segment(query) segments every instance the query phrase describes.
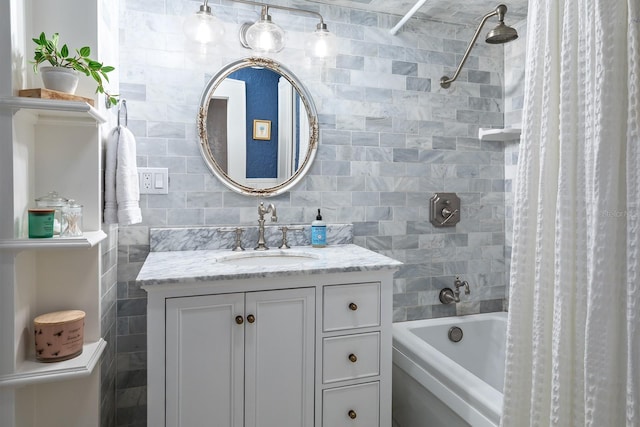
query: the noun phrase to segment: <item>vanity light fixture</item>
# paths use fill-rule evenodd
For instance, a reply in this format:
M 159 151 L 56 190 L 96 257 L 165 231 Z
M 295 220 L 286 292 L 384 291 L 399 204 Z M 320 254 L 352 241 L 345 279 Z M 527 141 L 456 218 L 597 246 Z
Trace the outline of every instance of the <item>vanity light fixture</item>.
M 307 55 L 315 58 L 327 58 L 335 55 L 336 47 L 335 35 L 327 30 L 327 26 L 322 17 L 319 13 L 303 9 L 274 5 L 269 5 L 249 0 L 231 0 L 236 2 L 258 6 L 262 7 L 260 19 L 254 23 L 245 23 L 241 26 L 239 35 L 241 45 L 246 48 L 254 50 L 259 53 L 273 53 L 281 51 L 285 45 L 285 34 L 281 27 L 273 23 L 268 9 L 278 9 L 313 15 L 317 17 L 319 21 L 314 32 L 309 35 L 305 44 L 305 48 Z
M 321 22 L 317 24 L 316 30 L 309 36 L 305 48 L 308 55 L 315 58 L 325 58 L 335 56 L 336 52 L 336 36 L 332 33 L 328 31 L 327 26 L 321 19 Z
M 220 22 L 214 17 L 208 4 L 208 0 L 204 0 L 204 4 L 200 6 L 199 11 L 186 18 L 183 25 L 183 30 L 187 38 L 193 42 L 204 44 L 215 43 L 223 37 L 224 33 L 224 28 Z
M 243 24 L 240 31 L 240 40 L 243 47 L 251 49 L 260 53 L 279 52 L 285 47 L 285 33 L 283 29 L 272 21 L 268 6 L 263 5 L 259 21 L 252 24 L 248 23 Z

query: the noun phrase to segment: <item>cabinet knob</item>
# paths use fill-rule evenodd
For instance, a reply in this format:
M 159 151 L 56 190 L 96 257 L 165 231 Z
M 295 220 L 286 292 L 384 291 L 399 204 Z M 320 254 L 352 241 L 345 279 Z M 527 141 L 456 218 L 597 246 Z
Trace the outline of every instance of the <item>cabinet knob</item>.
M 236 316 L 235 319 L 236 323 L 240 325 L 240 324 L 244 323 L 242 322 L 244 321 L 242 316 Z
M 255 321 L 255 316 L 251 314 L 247 316 L 247 321 L 251 324 L 253 324 Z
M 357 304 L 356 304 L 352 302 L 348 305 L 348 306 L 350 310 L 355 311 L 359 308 L 358 307 Z
M 358 360 L 356 355 L 352 353 L 353 354 L 349 354 L 348 359 L 353 363 L 357 362 L 357 360 Z
M 349 418 L 354 419 L 358 418 L 357 417 L 357 415 L 355 411 L 353 410 L 349 410 L 348 413 Z

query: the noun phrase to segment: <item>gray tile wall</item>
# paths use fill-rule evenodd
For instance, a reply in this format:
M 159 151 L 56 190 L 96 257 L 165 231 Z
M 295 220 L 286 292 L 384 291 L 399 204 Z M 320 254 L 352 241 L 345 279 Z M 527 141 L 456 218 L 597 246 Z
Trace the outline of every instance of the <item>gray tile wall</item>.
M 117 368 L 116 361 L 116 309 L 118 232 L 118 225 L 109 225 L 103 224 L 103 230 L 109 237 L 101 243 L 102 259 L 101 298 L 100 304 L 102 309 L 101 327 L 102 335 L 107 345 L 100 362 L 101 383 L 100 422 L 100 427 L 114 427 L 116 412 L 116 372 Z
M 400 18 L 337 7 L 323 6 L 297 1 L 280 1 L 276 3 L 319 11 L 339 38 L 339 55 L 327 64 L 313 64 L 303 56 L 301 31 L 311 31 L 316 25 L 314 20 L 272 10 L 273 19 L 289 33 L 288 47 L 273 58 L 285 64 L 307 85 L 320 115 L 320 147 L 312 172 L 291 192 L 268 201 L 276 204 L 281 223 L 309 223 L 319 206 L 327 223 L 353 223 L 355 243 L 405 262 L 394 281 L 394 321 L 503 310 L 506 280 L 505 243 L 505 143 L 479 142 L 477 128 L 504 126 L 504 47 L 477 43 L 457 82 L 446 91 L 437 84 L 442 74 L 452 75 L 475 29 L 454 24 L 412 19 L 396 37 L 387 32 Z M 148 227 L 191 225 L 255 224 L 257 200 L 230 193 L 210 175 L 199 156 L 195 125 L 196 108 L 202 87 L 215 71 L 228 62 L 250 54 L 237 43 L 238 24 L 259 17 L 255 8 L 235 3 L 209 1 L 226 30 L 224 42 L 202 56 L 184 42 L 181 27 L 182 17 L 198 9 L 199 1 L 173 0 L 151 4 L 145 0 L 128 0 L 122 3 L 120 17 L 120 90 L 128 102 L 129 126 L 138 139 L 138 166 L 169 167 L 170 187 L 169 195 L 142 197 L 143 225 L 120 228 L 118 244 L 116 426 L 146 426 L 146 296 L 134 280 L 149 250 Z M 455 228 L 435 229 L 429 222 L 429 200 L 434 192 L 456 191 L 462 200 L 462 220 Z M 444 306 L 438 302 L 438 292 L 459 276 L 470 283 L 472 293 L 456 306 Z

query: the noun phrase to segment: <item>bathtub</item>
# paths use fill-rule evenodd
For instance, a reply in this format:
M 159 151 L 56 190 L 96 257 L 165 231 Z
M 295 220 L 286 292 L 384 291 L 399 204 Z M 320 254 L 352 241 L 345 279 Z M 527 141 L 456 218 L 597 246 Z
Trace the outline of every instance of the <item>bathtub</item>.
M 482 314 L 393 323 L 393 409 L 394 427 L 447 427 L 468 426 L 479 427 L 499 425 L 502 409 L 502 393 L 504 374 L 506 329 L 507 313 L 487 313 Z M 450 328 L 458 326 L 464 334 L 459 342 L 450 341 L 448 334 Z

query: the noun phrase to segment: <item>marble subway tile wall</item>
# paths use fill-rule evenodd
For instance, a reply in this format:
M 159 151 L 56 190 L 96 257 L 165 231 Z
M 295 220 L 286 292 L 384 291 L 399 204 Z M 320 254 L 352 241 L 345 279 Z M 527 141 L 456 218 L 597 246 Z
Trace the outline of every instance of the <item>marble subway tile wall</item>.
M 505 242 L 505 160 L 504 143 L 478 141 L 478 128 L 504 126 L 504 47 L 477 43 L 458 80 L 447 91 L 439 87 L 440 76 L 453 73 L 475 28 L 449 23 L 413 19 L 394 37 L 387 32 L 401 17 L 298 1 L 273 1 L 278 4 L 315 10 L 322 14 L 331 31 L 338 35 L 339 55 L 324 65 L 305 59 L 303 31 L 311 31 L 317 22 L 313 19 L 272 9 L 272 18 L 288 32 L 287 47 L 273 58 L 283 63 L 306 84 L 318 109 L 321 133 L 318 154 L 310 174 L 289 193 L 268 200 L 276 205 L 280 223 L 311 223 L 319 207 L 327 223 L 353 223 L 354 243 L 405 262 L 394 280 L 394 321 L 503 310 L 506 283 Z M 195 119 L 200 94 L 208 79 L 223 65 L 251 54 L 240 47 L 237 35 L 239 24 L 259 18 L 257 8 L 225 1 L 208 2 L 225 27 L 224 41 L 204 54 L 185 43 L 181 28 L 183 17 L 199 8 L 197 1 L 169 0 L 151 5 L 145 0 L 128 0 L 120 5 L 120 90 L 128 105 L 129 127 L 137 138 L 138 166 L 168 167 L 170 180 L 169 195 L 142 196 L 142 225 L 120 228 L 118 246 L 116 422 L 118 426 L 146 426 L 146 294 L 134 281 L 149 250 L 148 228 L 166 226 L 256 224 L 258 200 L 231 193 L 210 174 L 199 156 Z M 435 192 L 456 192 L 462 201 L 462 221 L 454 228 L 434 228 L 429 221 L 429 200 Z M 440 288 L 452 286 L 456 275 L 470 282 L 471 292 L 460 304 L 444 306 L 437 301 Z

